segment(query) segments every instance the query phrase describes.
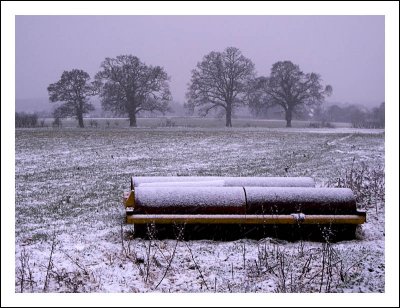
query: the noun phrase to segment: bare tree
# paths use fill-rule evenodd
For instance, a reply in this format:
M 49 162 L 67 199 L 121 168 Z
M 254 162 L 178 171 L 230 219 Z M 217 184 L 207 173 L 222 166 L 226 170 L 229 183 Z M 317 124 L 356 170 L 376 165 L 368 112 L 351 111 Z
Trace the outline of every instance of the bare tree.
M 244 104 L 248 87 L 250 82 L 254 77 L 254 65 L 250 59 L 244 57 L 238 48 L 232 47 L 228 47 L 222 52 L 212 52 L 205 56 L 202 61 L 198 63 L 196 68 L 192 70 L 191 82 L 186 96 L 189 101 L 184 106 L 193 111 L 197 106 L 201 115 L 206 116 L 210 110 L 215 108 L 224 110 L 226 114 L 226 126 L 231 128 L 232 124 L 231 118 L 235 107 Z
M 143 110 L 150 111 L 158 111 L 165 113 L 168 109 L 168 105 L 171 99 L 171 96 L 168 83 L 169 77 L 162 67 L 158 66 L 148 66 L 141 62 L 137 57 L 130 55 L 122 55 L 115 58 L 106 58 L 101 65 L 101 70 L 96 75 L 96 80 L 101 87 L 100 94 L 102 105 L 104 109 L 120 115 L 128 115 L 131 127 L 136 127 L 136 117 L 137 113 Z
M 326 111 L 326 116 L 329 122 L 346 122 L 346 120 L 344 118 L 344 112 L 343 108 L 335 104 L 330 106 L 329 106 Z
M 379 124 L 378 126 L 382 128 L 386 127 L 385 126 L 385 102 L 383 102 L 378 106 L 380 107 L 373 108 L 372 112 L 374 120 Z
M 286 127 L 291 127 L 292 115 L 297 110 L 304 112 L 304 108 L 313 106 L 316 107 L 324 101 L 325 97 L 330 95 L 332 92 L 332 87 L 328 84 L 324 89 L 321 83 L 321 76 L 315 73 L 304 73 L 300 70 L 299 66 L 294 64 L 290 61 L 281 61 L 273 64 L 270 77 L 267 78 L 267 82 L 265 84 L 265 91 L 268 96 L 268 102 L 272 104 L 281 106 L 285 110 Z
M 265 117 L 268 113 L 269 108 L 273 105 L 269 102 L 268 97 L 265 91 L 266 81 L 267 83 L 267 78 L 262 76 L 258 77 L 251 81 L 248 91 L 247 95 L 247 99 L 248 105 L 252 114 L 257 117 Z
M 83 114 L 87 113 L 90 111 L 94 110 L 94 106 L 89 101 L 89 97 L 97 94 L 95 84 L 90 82 L 90 78 L 89 74 L 82 70 L 76 69 L 69 71 L 64 71 L 59 81 L 48 86 L 49 98 L 51 102 L 65 102 L 54 111 L 55 118 L 56 117 L 76 116 L 79 123 L 79 127 L 84 128 L 83 118 Z

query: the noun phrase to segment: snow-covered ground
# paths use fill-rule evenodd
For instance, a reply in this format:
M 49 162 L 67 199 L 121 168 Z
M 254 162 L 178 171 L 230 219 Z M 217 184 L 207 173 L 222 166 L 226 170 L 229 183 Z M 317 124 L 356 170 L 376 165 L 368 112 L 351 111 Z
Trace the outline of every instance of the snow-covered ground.
M 15 292 L 292 292 L 361 292 L 376 293 L 385 292 L 385 257 L 384 134 L 383 130 L 320 129 L 263 129 L 259 128 L 207 129 L 175 128 L 157 129 L 100 128 L 96 129 L 28 129 L 16 130 L 15 177 L 16 186 L 15 223 Z M 241 239 L 225 242 L 207 240 L 185 241 L 174 239 L 150 241 L 132 238 L 132 226 L 125 224 L 121 193 L 129 189 L 131 175 L 144 176 L 304 176 L 314 178 L 317 187 L 352 185 L 358 197 L 358 207 L 367 211 L 367 222 L 358 230 L 356 239 L 334 243 L 304 241 L 292 242 L 270 237 L 259 240 Z

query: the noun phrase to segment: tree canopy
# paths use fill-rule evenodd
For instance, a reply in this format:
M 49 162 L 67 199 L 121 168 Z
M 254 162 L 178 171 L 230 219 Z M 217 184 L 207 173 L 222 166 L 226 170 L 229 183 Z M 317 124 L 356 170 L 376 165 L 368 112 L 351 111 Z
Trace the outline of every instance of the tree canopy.
M 301 109 L 317 106 L 323 102 L 326 96 L 329 96 L 332 92 L 332 87 L 329 85 L 323 87 L 321 83 L 321 78 L 319 74 L 313 73 L 304 73 L 300 70 L 299 66 L 294 64 L 290 61 L 280 61 L 273 64 L 270 76 L 266 78 L 264 89 L 267 96 L 265 103 L 272 105 L 279 105 L 284 109 L 286 117 L 287 127 L 291 127 L 292 113 L 298 111 L 304 111 Z
M 69 71 L 64 71 L 61 76 L 61 79 L 55 83 L 49 85 L 47 89 L 49 94 L 49 98 L 51 102 L 63 102 L 63 104 L 57 108 L 54 112 L 55 117 L 61 118 L 59 117 L 75 116 L 78 120 L 80 127 L 84 128 L 83 118 L 83 114 L 87 113 L 90 111 L 94 110 L 94 106 L 89 101 L 89 97 L 97 94 L 97 88 L 94 83 L 91 83 L 89 74 L 82 70 L 76 69 Z
M 163 113 L 168 110 L 168 105 L 171 99 L 168 81 L 169 77 L 162 67 L 158 66 L 149 66 L 140 61 L 139 58 L 132 55 L 121 55 L 114 58 L 106 58 L 101 65 L 101 69 L 96 75 L 96 80 L 100 87 L 100 96 L 102 105 L 104 110 L 111 111 L 119 115 L 128 115 L 130 122 L 130 126 L 136 127 L 136 117 L 137 113 L 143 110 L 150 111 L 159 111 Z
M 204 116 L 208 114 L 211 109 L 219 109 L 225 111 L 226 117 L 226 126 L 231 127 L 232 125 L 231 117 L 234 110 L 237 106 L 245 104 L 246 93 L 251 80 L 254 78 L 254 65 L 251 60 L 243 56 L 240 50 L 234 47 L 228 47 L 222 52 L 212 52 L 205 56 L 202 61 L 197 64 L 196 68 L 192 70 L 192 76 L 186 96 L 188 101 L 185 103 L 185 107 L 194 111 L 197 106 L 199 109 L 199 113 Z

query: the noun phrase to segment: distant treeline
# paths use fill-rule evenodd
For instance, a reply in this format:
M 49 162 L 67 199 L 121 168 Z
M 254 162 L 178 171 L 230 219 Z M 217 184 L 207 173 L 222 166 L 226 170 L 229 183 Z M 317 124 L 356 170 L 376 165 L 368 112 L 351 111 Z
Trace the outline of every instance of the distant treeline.
M 336 104 L 315 109 L 311 112 L 296 113 L 293 118 L 297 120 L 310 121 L 310 125 L 314 127 L 334 127 L 335 123 L 349 123 L 355 128 L 385 128 L 385 102 L 376 107 L 369 109 L 363 106 L 351 105 L 340 106 Z M 44 127 L 48 125 L 55 127 L 62 127 L 61 118 L 54 118 L 54 121 L 50 123 L 43 120 L 50 115 L 35 113 L 16 112 L 16 119 L 15 123 L 16 127 Z M 281 120 L 283 116 L 282 111 L 278 108 L 272 107 L 270 108 L 254 110 L 250 109 L 250 113 L 244 108 L 233 115 L 234 118 L 276 119 Z M 90 127 L 97 127 L 98 122 L 94 119 L 105 116 L 101 114 L 91 114 L 86 117 L 89 121 Z M 174 107 L 168 115 L 185 116 L 184 111 Z M 154 113 L 142 112 L 139 117 L 141 118 L 154 117 Z M 210 114 L 211 117 L 220 117 L 219 113 Z M 105 127 L 110 127 L 110 120 L 108 120 Z M 106 118 L 112 118 L 112 115 L 107 114 Z M 173 126 L 166 123 L 166 126 Z
M 294 119 L 298 120 L 313 121 L 312 126 L 325 127 L 335 126 L 331 124 L 336 122 L 347 123 L 351 123 L 354 128 L 385 128 L 385 104 L 383 101 L 379 106 L 369 109 L 364 106 L 356 105 L 352 104 L 348 105 L 341 105 L 335 104 L 327 106 L 322 105 L 310 110 L 298 110 L 294 115 Z M 262 108 L 255 108 L 258 106 L 250 106 L 251 115 L 259 119 L 282 119 L 283 115 L 281 110 L 275 106 L 267 107 L 269 106 L 262 106 Z
M 385 128 L 385 104 L 383 101 L 379 106 L 371 109 L 354 105 L 343 106 L 333 105 L 316 111 L 316 116 L 318 120 L 322 123 L 338 122 L 342 122 L 351 123 L 353 127 L 358 128 Z
M 38 116 L 36 113 L 30 114 L 22 112 L 18 113 L 17 111 L 15 114 L 15 127 L 36 127 L 38 122 Z

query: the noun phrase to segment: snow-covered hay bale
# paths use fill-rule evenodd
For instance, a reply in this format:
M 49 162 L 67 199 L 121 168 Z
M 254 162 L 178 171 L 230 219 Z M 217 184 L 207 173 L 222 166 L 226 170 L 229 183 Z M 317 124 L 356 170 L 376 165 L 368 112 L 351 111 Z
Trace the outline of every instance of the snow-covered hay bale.
M 310 188 L 304 187 L 300 188 L 286 187 L 246 187 L 247 211 L 248 214 L 288 214 L 294 213 L 315 214 L 354 214 L 356 211 L 356 201 L 352 190 L 345 188 Z
M 315 187 L 315 183 L 313 179 L 309 177 L 230 177 L 208 176 L 168 176 L 164 177 L 152 176 L 148 177 L 145 176 L 141 177 L 132 177 L 131 182 L 131 189 L 143 186 L 191 186 L 195 187 L 200 186 L 211 186 L 240 187 Z
M 315 187 L 315 183 L 313 179 L 309 177 L 228 177 L 225 181 L 225 186 L 229 186 L 256 187 Z
M 212 180 L 208 181 L 198 181 L 166 182 L 151 182 L 141 183 L 139 184 L 140 188 L 145 187 L 172 187 L 170 186 L 177 187 L 222 187 L 226 186 L 224 180 Z
M 135 212 L 149 214 L 230 214 L 244 214 L 246 209 L 246 201 L 244 191 L 242 187 L 142 187 L 140 186 L 135 188 Z
M 260 238 L 272 235 L 289 239 L 349 239 L 354 237 L 357 224 L 365 223 L 365 213 L 357 211 L 355 197 L 352 191 L 346 188 L 315 188 L 313 180 L 309 178 L 252 178 L 230 177 L 141 177 L 132 179 L 132 190 L 126 194 L 124 201 L 127 213 L 127 222 L 134 224 L 135 235 L 139 237 L 152 237 L 169 238 L 182 236 L 186 239 L 234 239 L 242 237 Z
M 357 211 L 355 197 L 352 191 L 347 188 L 272 187 L 192 187 L 158 186 L 152 187 L 140 186 L 135 188 L 135 212 L 149 214 L 271 214 L 290 214 L 294 213 L 336 215 L 347 214 L 353 214 Z

